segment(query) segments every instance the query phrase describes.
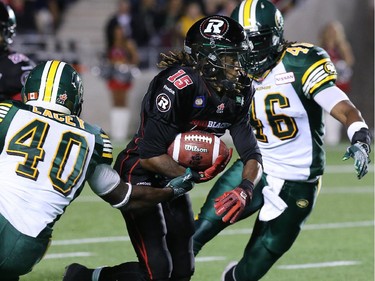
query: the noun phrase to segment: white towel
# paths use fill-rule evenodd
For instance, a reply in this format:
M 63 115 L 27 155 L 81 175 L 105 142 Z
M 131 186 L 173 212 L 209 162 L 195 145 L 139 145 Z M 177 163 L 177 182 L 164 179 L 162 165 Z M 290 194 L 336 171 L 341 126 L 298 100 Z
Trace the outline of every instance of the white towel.
M 269 221 L 281 215 L 283 211 L 287 208 L 287 204 L 278 196 L 284 183 L 284 180 L 269 176 L 267 176 L 268 185 L 264 187 L 262 191 L 264 198 L 264 204 L 261 209 L 259 215 L 259 219 L 262 221 Z

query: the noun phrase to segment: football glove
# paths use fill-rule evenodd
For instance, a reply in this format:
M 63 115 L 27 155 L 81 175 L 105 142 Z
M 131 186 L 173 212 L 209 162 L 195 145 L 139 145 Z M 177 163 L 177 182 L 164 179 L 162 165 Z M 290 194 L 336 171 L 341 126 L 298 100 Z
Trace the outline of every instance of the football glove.
M 345 160 L 349 159 L 351 156 L 354 160 L 354 167 L 357 174 L 358 179 L 360 179 L 365 175 L 367 174 L 368 170 L 368 164 L 371 162 L 369 158 L 370 148 L 370 147 L 367 143 L 357 142 L 348 147 L 347 150 L 342 159 Z
M 173 199 L 174 199 L 184 194 L 189 191 L 194 187 L 195 183 L 192 179 L 192 173 L 190 168 L 186 168 L 184 175 L 182 175 L 171 180 L 166 186 L 172 188 L 174 194 Z
M 253 193 L 254 185 L 250 180 L 244 179 L 239 186 L 215 199 L 214 207 L 217 215 L 221 216 L 221 215 L 225 214 L 221 221 L 226 222 L 234 223 L 237 221 L 247 205 L 251 202 Z
M 227 157 L 222 156 L 224 155 L 219 155 L 212 166 L 207 169 L 203 171 L 192 171 L 193 177 L 192 177 L 194 182 L 199 183 L 205 182 L 210 180 L 214 178 L 214 177 L 225 169 L 230 160 L 232 156 L 233 150 L 231 147 L 230 149 Z

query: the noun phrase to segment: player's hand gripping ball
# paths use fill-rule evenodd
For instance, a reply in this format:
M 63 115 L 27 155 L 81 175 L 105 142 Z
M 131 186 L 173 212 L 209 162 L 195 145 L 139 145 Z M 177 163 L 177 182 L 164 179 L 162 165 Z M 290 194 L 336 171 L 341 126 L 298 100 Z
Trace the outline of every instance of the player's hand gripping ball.
M 168 154 L 177 162 L 182 166 L 191 168 L 196 171 L 202 171 L 211 167 L 219 155 L 222 155 L 226 159 L 229 155 L 229 150 L 225 143 L 219 138 L 213 134 L 206 132 L 197 130 L 178 134 L 168 149 Z

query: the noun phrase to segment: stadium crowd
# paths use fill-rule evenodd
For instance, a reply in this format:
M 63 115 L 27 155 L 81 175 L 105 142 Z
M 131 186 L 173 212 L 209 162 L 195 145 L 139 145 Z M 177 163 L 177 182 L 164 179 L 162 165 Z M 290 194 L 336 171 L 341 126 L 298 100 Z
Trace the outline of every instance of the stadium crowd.
M 116 16 L 124 28 L 125 34 L 134 40 L 138 47 L 179 48 L 182 44 L 186 32 L 195 21 L 207 15 L 211 15 L 216 14 L 229 16 L 234 7 L 241 1 L 237 0 L 196 0 L 192 1 L 184 0 L 116 0 L 118 7 Z M 14 10 L 17 20 L 17 34 L 20 35 L 26 34 L 47 35 L 55 36 L 64 19 L 69 6 L 80 0 L 3 0 L 2 2 L 9 5 Z M 273 2 L 285 12 L 295 6 L 299 0 L 273 0 Z M 141 64 L 140 67 L 147 67 L 147 64 Z

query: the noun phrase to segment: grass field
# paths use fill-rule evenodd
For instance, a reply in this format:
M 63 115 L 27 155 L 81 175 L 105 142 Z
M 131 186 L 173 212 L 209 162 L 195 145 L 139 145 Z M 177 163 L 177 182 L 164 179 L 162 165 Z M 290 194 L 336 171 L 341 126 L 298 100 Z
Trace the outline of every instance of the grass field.
M 370 281 L 374 280 L 374 166 L 371 165 L 369 174 L 361 180 L 357 180 L 351 160 L 344 162 L 340 160 L 346 147 L 341 145 L 336 147 L 327 148 L 327 167 L 322 189 L 316 207 L 291 250 L 278 261 L 262 281 Z M 21 281 L 61 281 L 65 265 L 76 262 L 92 267 L 103 265 L 112 265 L 136 259 L 120 213 L 96 197 L 88 187 L 83 193 L 68 209 L 66 213 L 56 225 L 52 244 L 44 259 L 34 268 L 33 272 L 21 279 Z M 196 272 L 192 281 L 218 281 L 224 268 L 228 263 L 241 257 L 243 249 L 248 240 L 254 219 L 248 219 L 228 228 L 203 248 L 196 260 Z M 198 211 L 210 187 L 208 184 L 201 184 L 191 191 L 194 211 Z

